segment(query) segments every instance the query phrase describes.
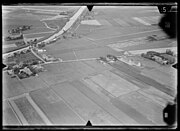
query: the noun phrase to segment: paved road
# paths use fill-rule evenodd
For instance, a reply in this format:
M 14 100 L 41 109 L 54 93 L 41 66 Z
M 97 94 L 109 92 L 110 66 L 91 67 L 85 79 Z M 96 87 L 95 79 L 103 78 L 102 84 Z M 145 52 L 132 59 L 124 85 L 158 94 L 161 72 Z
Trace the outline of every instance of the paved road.
M 66 31 L 69 30 L 74 23 L 75 22 L 77 21 L 78 17 L 80 17 L 83 12 L 87 7 L 86 6 L 82 6 L 70 19 L 62 29 L 57 33 L 45 40 L 43 41 L 46 42 L 52 39 L 61 35 Z
M 42 42 L 46 42 L 55 38 L 56 37 L 57 37 L 64 33 L 64 31 L 65 31 L 69 30 L 74 23 L 82 13 L 87 7 L 84 6 L 80 8 L 70 19 L 62 29 L 58 32 L 52 36 L 42 41 Z M 3 54 L 3 57 L 7 55 L 11 54 L 18 51 L 23 51 L 21 50 L 26 49 L 29 47 L 24 47 L 26 48 L 18 49 L 18 50 Z M 45 24 L 47 27 L 48 28 L 47 24 L 45 22 Z

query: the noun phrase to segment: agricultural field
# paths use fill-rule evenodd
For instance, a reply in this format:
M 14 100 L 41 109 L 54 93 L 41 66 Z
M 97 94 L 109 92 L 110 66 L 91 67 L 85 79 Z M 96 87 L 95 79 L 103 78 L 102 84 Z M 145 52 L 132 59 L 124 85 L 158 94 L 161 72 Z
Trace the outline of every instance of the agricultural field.
M 38 113 L 37 112 L 30 103 L 26 97 L 23 97 L 15 99 L 13 101 L 16 105 L 24 117 L 28 124 L 29 123 L 33 125 L 40 125 L 45 124 L 45 123 Z
M 121 47 L 121 45 L 117 48 L 119 48 L 123 50 L 129 51 L 133 50 L 131 51 L 136 50 L 142 50 L 149 49 L 162 48 L 166 46 L 167 48 L 170 47 L 170 48 L 173 47 L 173 46 L 169 44 L 170 42 L 171 44 L 172 40 L 166 39 L 165 40 L 155 41 L 153 41 L 145 42 L 141 44 L 140 43 L 140 42 L 137 44 L 140 45 L 138 44 L 142 45 L 140 47 L 136 45 L 135 45 L 136 43 L 132 41 L 128 41 L 123 43 L 123 42 L 119 44 L 122 44 L 126 46 L 122 47 L 124 46 Z M 130 44 L 130 46 L 127 45 Z M 174 45 L 175 48 L 176 46 Z
M 4 32 L 3 35 L 7 36 L 8 34 L 8 30 L 14 28 L 19 27 L 17 26 L 28 25 L 32 25 L 32 30 L 25 31 L 25 35 L 27 33 L 31 33 L 35 32 L 34 33 L 38 31 L 41 32 L 47 32 L 51 30 L 47 28 L 41 21 L 36 19 L 33 17 L 34 18 L 29 18 L 29 16 L 24 16 L 23 15 L 21 19 L 19 18 L 10 19 L 6 18 L 4 20 L 3 29 L 4 27 L 3 32 Z M 24 19 L 22 18 L 24 17 Z
M 12 63 L 14 61 L 18 63 L 23 62 L 35 60 L 36 61 L 42 61 L 38 58 L 30 51 L 31 52 L 29 52 L 22 54 L 16 54 L 16 56 L 8 57 L 4 62 L 5 64 Z
M 43 125 L 53 125 L 68 126 L 85 125 L 89 120 L 93 125 L 104 126 L 165 126 L 166 122 L 163 119 L 163 110 L 169 102 L 174 103 L 174 100 L 177 96 L 177 70 L 169 66 L 161 65 L 151 60 L 141 57 L 139 50 L 143 51 L 150 50 L 171 48 L 176 48 L 177 44 L 175 39 L 169 39 L 158 25 L 158 20 L 163 15 L 159 13 L 157 8 L 147 6 L 140 8 L 127 6 L 123 7 L 111 6 L 107 7 L 103 7 L 96 6 L 91 14 L 87 10 L 75 24 L 64 34 L 52 44 L 48 44 L 38 51 L 45 55 L 61 59 L 61 61 L 51 62 L 46 61 L 40 64 L 45 70 L 34 77 L 30 77 L 25 79 L 11 78 L 4 72 L 3 77 L 4 89 L 3 96 L 4 102 L 10 103 L 4 110 L 7 117 L 6 123 L 19 123 L 14 119 L 21 121 L 20 125 L 32 125 L 36 124 Z M 31 30 L 25 31 L 25 37 L 28 39 L 35 38 L 39 38 L 39 41 L 46 38 L 58 30 L 58 26 L 62 26 L 69 20 L 64 18 L 57 19 L 60 7 L 25 7 L 13 10 L 18 15 L 17 19 L 29 16 L 35 24 Z M 17 56 L 17 59 L 11 58 L 7 61 L 29 61 L 33 59 L 40 60 L 31 52 Z M 154 35 L 159 38 L 163 36 L 165 39 L 151 41 L 149 37 Z M 75 13 L 80 7 L 63 9 L 60 11 L 69 10 Z M 107 54 L 115 56 L 116 60 L 108 60 Z M 74 38 L 72 34 L 79 36 Z M 141 64 L 131 64 L 132 62 Z M 12 117 L 12 122 L 8 119 Z M 5 111 L 7 107 L 10 110 Z M 105 59 L 103 63 L 102 57 Z M 17 114 L 17 117 L 13 117 Z M 13 113 L 10 108 L 14 111 Z
M 53 11 L 52 8 L 46 10 L 44 9 L 39 9 L 39 10 L 32 7 L 22 7 L 18 8 L 14 7 L 10 8 L 4 6 L 3 9 L 3 32 L 3 36 L 4 38 L 10 35 L 8 32 L 8 30 L 14 29 L 20 26 L 25 25 L 31 25 L 31 29 L 29 30 L 23 31 L 23 33 L 27 39 L 33 39 L 37 38 L 41 40 L 44 40 L 42 39 L 48 37 L 52 34 L 58 30 L 62 29 L 62 28 L 66 23 L 71 15 L 78 9 L 74 8 L 70 9 L 69 14 L 67 12 L 67 16 L 65 15 L 66 18 L 64 18 L 64 16 L 59 15 L 60 12 L 64 10 L 65 11 L 67 11 L 67 9 L 62 9 L 58 7 L 57 9 L 61 9 L 59 10 Z M 7 52 L 17 48 L 13 47 L 7 47 L 4 52 Z M 8 42 L 4 41 L 3 44 L 11 44 Z M 52 21 L 47 19 L 51 19 L 52 17 Z M 14 41 L 10 42 L 13 43 L 14 43 Z
M 67 21 L 68 22 L 69 21 L 68 18 L 62 18 L 64 17 L 50 20 L 43 20 L 43 22 L 45 22 L 49 28 L 55 29 L 58 30 L 56 29 L 60 30 L 63 28 L 61 27 L 64 27 Z
M 18 79 L 19 78 L 13 78 L 13 79 L 5 72 L 3 72 L 3 84 L 4 82 L 3 89 L 3 99 L 5 99 L 16 96 L 20 95 L 26 92 L 26 89 L 25 88 Z
M 21 124 L 19 120 L 17 119 L 15 114 L 14 114 L 12 109 L 7 101 L 4 101 L 3 104 L 3 113 L 5 117 L 4 121 L 3 119 L 3 124 L 8 125 L 17 125 L 17 126 Z
M 85 124 L 83 120 L 66 104 L 62 98 L 57 95 L 56 94 L 52 89 L 43 89 L 33 92 L 31 92 L 32 99 L 37 103 L 46 115 L 54 125 L 75 125 L 81 125 Z
M 95 125 L 120 125 L 128 124 L 128 122 L 135 124 L 139 123 L 147 125 L 153 125 L 154 123 L 163 124 L 162 119 L 161 121 L 162 115 L 157 119 L 157 114 L 161 112 L 162 108 L 158 104 L 165 106 L 166 101 L 172 100 L 172 96 L 165 97 L 167 92 L 163 94 L 159 94 L 156 98 L 152 98 L 152 94 L 147 91 L 153 86 L 148 86 L 139 82 L 139 78 L 134 75 L 124 72 L 127 68 L 131 70 L 135 73 L 133 68 L 127 67 L 127 65 L 122 64 L 118 65 L 122 68 L 122 70 L 111 68 L 106 65 L 104 65 L 95 60 L 91 61 L 53 64 L 49 65 L 44 65 L 44 68 L 48 71 L 39 74 L 38 78 L 31 78 L 25 79 L 20 81 L 25 90 L 30 91 L 30 95 L 35 103 L 36 103 L 49 119 L 52 124 L 73 125 L 71 124 L 83 125 L 88 118 Z M 151 116 L 147 116 L 147 112 L 145 107 L 141 106 L 141 108 L 136 106 L 129 100 L 133 98 L 134 100 L 132 101 L 139 105 L 141 103 L 147 104 L 147 108 L 151 111 Z M 29 113 L 25 114 L 24 109 L 20 109 L 27 119 L 30 125 L 32 118 L 27 117 Z M 119 88 L 118 83 L 121 83 L 121 88 Z M 147 94 L 148 92 L 148 96 L 146 97 L 142 94 Z M 157 109 L 158 109 L 158 112 L 152 112 Z M 74 118 L 77 123 L 73 123 Z M 155 90 L 159 91 L 156 86 Z M 144 99 L 140 102 L 140 98 Z M 143 112 L 139 112 L 139 110 L 143 110 Z M 36 119 L 40 122 L 39 118 Z M 133 96 L 130 95 L 132 92 Z M 136 94 L 137 90 L 139 92 Z M 153 108 L 150 106 L 153 105 Z M 17 104 L 18 100 L 15 104 Z M 130 114 L 128 113 L 130 110 Z

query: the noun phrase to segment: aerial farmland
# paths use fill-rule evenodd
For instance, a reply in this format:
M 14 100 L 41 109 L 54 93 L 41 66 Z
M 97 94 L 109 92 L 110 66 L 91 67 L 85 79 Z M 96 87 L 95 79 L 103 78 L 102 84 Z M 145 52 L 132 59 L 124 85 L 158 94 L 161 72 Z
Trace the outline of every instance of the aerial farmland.
M 3 39 L 3 58 L 3 62 L 6 66 L 3 71 L 3 125 L 30 126 L 85 126 L 89 120 L 93 126 L 99 126 L 153 126 L 164 126 L 168 124 L 164 121 L 163 111 L 168 103 L 174 103 L 177 96 L 177 69 L 172 66 L 177 63 L 177 42 L 176 38 L 171 38 L 157 25 L 164 14 L 160 14 L 156 6 L 95 6 L 91 12 L 84 6 L 3 6 Z M 14 40 L 14 38 L 18 33 L 23 35 L 23 39 Z M 27 29 L 22 30 L 22 26 Z

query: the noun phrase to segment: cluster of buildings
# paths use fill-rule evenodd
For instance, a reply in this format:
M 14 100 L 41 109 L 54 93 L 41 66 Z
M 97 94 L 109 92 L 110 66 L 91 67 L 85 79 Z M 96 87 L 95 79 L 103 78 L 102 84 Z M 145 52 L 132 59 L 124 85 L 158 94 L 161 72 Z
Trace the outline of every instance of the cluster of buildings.
M 115 56 L 109 54 L 105 57 L 101 57 L 97 60 L 104 64 L 107 63 L 112 63 L 118 60 L 119 59 Z
M 130 65 L 135 66 L 141 67 L 142 65 L 139 61 L 135 61 L 126 57 L 126 56 L 117 57 L 109 54 L 105 57 L 101 57 L 97 60 L 104 64 L 107 63 L 113 63 L 117 61 L 118 60 L 119 60 Z
M 40 72 L 44 71 L 44 69 L 41 65 L 37 64 L 39 65 L 35 65 L 31 64 L 33 65 L 29 65 L 22 63 L 21 64 L 17 64 L 11 67 L 7 67 L 7 74 L 11 76 L 12 77 L 18 76 L 20 79 L 27 78 L 31 76 L 35 76 L 36 75 Z
M 35 51 L 37 55 L 38 54 L 43 60 L 47 62 L 51 62 L 62 61 L 62 59 L 53 57 L 49 55 L 47 55 L 43 52 L 46 52 L 46 50 L 41 48 L 33 47 L 32 46 L 34 53 Z M 38 44 L 40 45 L 44 44 L 45 47 L 45 43 L 40 43 L 42 44 Z
M 5 62 L 7 66 L 4 70 L 6 70 L 8 74 L 12 77 L 18 76 L 21 79 L 26 78 L 28 77 L 37 75 L 38 73 L 43 71 L 43 67 L 40 65 L 41 61 L 37 59 L 28 59 L 23 61 L 19 60 L 17 60 L 21 62 L 17 62 L 16 59 L 17 61 L 16 57 L 26 53 L 28 53 L 32 51 L 29 49 L 24 49 L 24 50 L 13 53 L 10 54 L 5 57 L 7 58 L 4 58 Z
M 167 65 L 175 63 L 176 59 L 175 61 L 174 53 L 170 50 L 166 50 L 166 52 L 165 53 L 161 53 L 153 51 L 149 51 L 146 53 L 142 53 L 141 56 L 148 59 L 152 60 L 158 63 L 163 65 Z
M 55 58 L 49 55 L 47 56 L 46 54 L 42 54 L 43 61 L 44 59 L 46 62 L 50 62 L 54 61 L 52 62 L 59 61 L 63 61 L 61 59 L 57 58 Z
M 54 38 L 46 42 L 42 41 L 44 42 L 37 43 L 35 40 L 33 43 L 34 46 L 38 48 L 42 48 L 49 44 L 51 44 L 57 41 L 57 39 L 60 39 L 58 38 Z
M 125 56 L 123 56 L 120 58 L 118 59 L 125 63 L 129 65 L 140 67 L 142 67 L 142 66 L 141 62 L 140 62 L 136 60 L 134 60 Z
M 24 26 L 20 26 L 14 29 L 8 30 L 8 33 L 13 34 L 19 33 L 23 31 L 25 31 L 31 29 L 31 26 L 33 25 L 28 26 L 30 25 L 22 25 Z
M 23 39 L 23 34 L 21 32 L 20 34 L 12 35 L 5 38 L 5 41 L 9 41 L 16 40 Z
M 31 26 L 27 25 L 22 25 L 24 26 L 20 26 L 14 29 L 12 29 L 8 30 L 8 33 L 12 35 L 6 37 L 5 40 L 8 41 L 14 40 L 23 39 L 23 36 L 22 31 L 25 31 L 31 29 L 32 24 Z
M 19 41 L 15 42 L 15 44 L 18 48 L 19 47 L 26 45 L 27 44 L 23 41 Z
M 5 42 L 6 40 L 8 44 L 9 42 L 7 41 L 11 41 L 15 42 L 12 44 L 16 45 L 14 46 L 15 48 L 8 50 L 10 51 L 4 51 L 7 52 L 13 51 L 15 50 L 26 47 L 29 45 L 31 45 L 37 43 L 37 39 L 33 40 L 35 41 L 30 40 L 32 41 L 27 41 L 25 38 L 23 33 L 21 32 L 23 31 L 31 29 L 31 26 L 27 25 L 22 25 L 24 26 L 20 26 L 14 29 L 12 29 L 8 30 L 8 31 L 10 35 L 4 38 Z
M 14 57 L 17 55 L 24 54 L 30 52 L 31 52 L 31 50 L 27 48 L 25 48 L 25 49 L 17 51 L 13 53 L 9 53 L 9 54 L 3 56 L 3 59 L 6 59 Z

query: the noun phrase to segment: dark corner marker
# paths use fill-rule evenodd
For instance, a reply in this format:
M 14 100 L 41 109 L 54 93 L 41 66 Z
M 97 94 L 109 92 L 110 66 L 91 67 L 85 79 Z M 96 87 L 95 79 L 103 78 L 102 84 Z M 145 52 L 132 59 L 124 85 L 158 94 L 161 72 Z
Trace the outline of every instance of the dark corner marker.
M 175 102 L 173 103 L 168 103 L 166 107 L 164 108 L 163 112 L 163 116 L 164 122 L 169 126 L 173 126 L 171 125 L 175 124 L 176 120 L 176 99 L 175 97 Z
M 89 119 L 86 125 L 87 126 L 92 126 L 91 122 L 90 121 Z
M 178 63 L 175 64 L 171 66 L 174 68 L 177 69 Z
M 176 38 L 177 36 L 177 8 L 175 7 L 171 8 L 171 6 L 159 6 L 158 8 L 160 13 L 163 14 L 164 14 L 160 20 L 159 24 L 158 24 L 169 37 L 170 38 Z
M 87 5 L 88 10 L 91 11 L 93 9 L 93 5 Z
M 2 69 L 6 67 L 6 65 L 2 63 Z

